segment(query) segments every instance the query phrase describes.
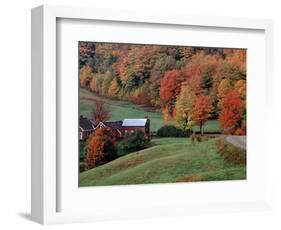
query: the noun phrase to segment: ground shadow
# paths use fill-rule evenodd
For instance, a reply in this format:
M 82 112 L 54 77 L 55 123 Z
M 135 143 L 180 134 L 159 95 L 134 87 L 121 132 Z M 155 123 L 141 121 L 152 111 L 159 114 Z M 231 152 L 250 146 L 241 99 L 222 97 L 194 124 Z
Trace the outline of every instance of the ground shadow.
M 28 213 L 20 212 L 22 213 L 18 213 L 18 216 L 24 219 L 31 221 L 31 215 L 32 214 Z

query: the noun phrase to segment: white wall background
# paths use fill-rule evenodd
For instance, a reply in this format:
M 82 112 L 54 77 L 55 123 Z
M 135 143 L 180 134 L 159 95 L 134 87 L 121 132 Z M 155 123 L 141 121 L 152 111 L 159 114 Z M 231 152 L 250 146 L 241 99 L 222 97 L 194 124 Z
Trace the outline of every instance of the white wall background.
M 0 99 L 1 103 L 0 122 L 1 131 L 0 162 L 0 229 L 38 229 L 42 226 L 29 221 L 30 205 L 30 8 L 43 4 L 63 4 L 97 7 L 101 8 L 132 9 L 151 11 L 155 10 L 170 13 L 179 13 L 209 15 L 216 15 L 271 18 L 275 20 L 275 74 L 276 78 L 275 87 L 275 95 L 281 100 L 281 79 L 277 77 L 281 75 L 280 65 L 281 59 L 281 18 L 279 1 L 269 0 L 252 1 L 240 0 L 227 1 L 223 0 L 196 0 L 191 1 L 185 0 L 143 0 L 139 1 L 129 0 L 47 0 L 43 1 L 31 0 L 6 0 L 1 2 L 0 13 L 0 26 L 1 30 L 0 41 L 0 64 L 1 68 L 0 75 Z M 137 220 L 68 225 L 52 226 L 46 227 L 54 229 L 75 229 L 79 228 L 92 229 L 155 229 L 236 229 L 281 229 L 281 178 L 281 169 L 279 165 L 281 161 L 281 151 L 277 142 L 274 150 L 280 154 L 275 160 L 275 182 L 275 199 L 276 207 L 273 212 L 242 213 L 227 215 L 213 215 L 191 216 L 180 218 Z M 281 122 L 277 122 L 281 115 L 280 105 L 275 111 L 276 129 L 281 130 Z

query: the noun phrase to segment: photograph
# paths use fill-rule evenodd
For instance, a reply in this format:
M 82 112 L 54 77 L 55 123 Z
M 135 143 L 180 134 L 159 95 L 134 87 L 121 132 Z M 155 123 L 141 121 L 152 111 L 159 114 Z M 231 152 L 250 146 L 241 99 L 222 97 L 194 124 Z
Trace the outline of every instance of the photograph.
M 79 159 L 79 187 L 89 186 L 126 185 L 166 183 L 180 183 L 206 181 L 247 180 L 247 172 L 246 138 L 247 130 L 247 49 L 219 47 L 177 46 L 173 45 L 112 43 L 89 41 L 79 41 L 77 45 L 78 53 L 77 67 L 79 71 L 77 82 L 79 89 L 79 116 L 78 126 L 79 150 L 77 154 Z

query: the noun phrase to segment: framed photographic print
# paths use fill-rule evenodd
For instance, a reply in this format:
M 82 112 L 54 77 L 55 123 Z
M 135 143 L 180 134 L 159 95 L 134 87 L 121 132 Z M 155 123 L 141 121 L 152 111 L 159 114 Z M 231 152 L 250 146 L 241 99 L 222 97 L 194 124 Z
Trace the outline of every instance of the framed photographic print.
M 143 12 L 132 12 L 57 6 L 42 6 L 32 10 L 32 219 L 43 224 L 133 218 L 180 215 L 199 213 L 227 211 L 263 210 L 271 207 L 271 161 L 270 140 L 267 134 L 270 127 L 270 114 L 264 111 L 272 111 L 273 58 L 272 21 L 263 19 L 248 19 L 224 17 L 204 17 Z

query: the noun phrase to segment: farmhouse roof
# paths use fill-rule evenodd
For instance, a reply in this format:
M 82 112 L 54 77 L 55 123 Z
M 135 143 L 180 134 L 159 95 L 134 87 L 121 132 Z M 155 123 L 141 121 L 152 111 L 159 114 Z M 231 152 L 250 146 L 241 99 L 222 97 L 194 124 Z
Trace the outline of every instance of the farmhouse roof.
M 105 125 L 115 129 L 120 129 L 122 125 L 122 121 L 107 121 L 103 123 L 105 124 Z
M 91 130 L 95 127 L 93 127 L 93 124 L 88 118 L 81 116 L 80 115 L 80 119 L 79 124 L 82 129 L 87 130 Z
M 147 119 L 145 118 L 143 119 L 123 119 L 122 127 L 123 126 L 145 126 L 147 122 Z

